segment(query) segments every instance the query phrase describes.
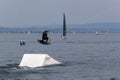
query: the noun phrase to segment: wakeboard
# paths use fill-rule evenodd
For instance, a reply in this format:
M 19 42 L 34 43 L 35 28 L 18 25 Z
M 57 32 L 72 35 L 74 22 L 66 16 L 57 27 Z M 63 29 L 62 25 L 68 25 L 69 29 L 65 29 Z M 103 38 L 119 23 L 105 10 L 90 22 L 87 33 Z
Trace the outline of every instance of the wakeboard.
M 43 40 L 38 40 L 40 39 L 36 40 L 41 44 L 46 45 L 50 45 L 50 42 L 49 41 L 47 42 Z

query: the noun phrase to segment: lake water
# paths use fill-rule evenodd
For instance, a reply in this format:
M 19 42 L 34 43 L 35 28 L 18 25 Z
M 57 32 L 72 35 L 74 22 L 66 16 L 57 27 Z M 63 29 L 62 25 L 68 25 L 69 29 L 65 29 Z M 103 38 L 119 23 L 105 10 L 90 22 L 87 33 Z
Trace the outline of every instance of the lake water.
M 109 33 L 97 35 L 96 34 L 82 33 L 70 34 L 72 33 L 67 34 L 67 39 L 61 39 L 61 34 L 59 33 L 50 33 L 49 35 L 51 38 L 51 45 L 44 45 L 37 43 L 37 39 L 41 38 L 41 34 L 29 34 L 31 35 L 23 34 L 13 34 L 1 33 L 0 36 L 0 80 L 108 80 L 113 79 L 120 80 L 120 33 Z M 24 53 L 33 53 L 35 54 L 44 53 L 48 54 L 55 59 L 62 62 L 64 63 L 62 65 L 46 67 L 30 69 L 32 68 L 27 68 L 18 67 Z M 26 44 L 25 46 L 20 46 L 20 43 L 19 45 L 20 40 L 25 40 Z

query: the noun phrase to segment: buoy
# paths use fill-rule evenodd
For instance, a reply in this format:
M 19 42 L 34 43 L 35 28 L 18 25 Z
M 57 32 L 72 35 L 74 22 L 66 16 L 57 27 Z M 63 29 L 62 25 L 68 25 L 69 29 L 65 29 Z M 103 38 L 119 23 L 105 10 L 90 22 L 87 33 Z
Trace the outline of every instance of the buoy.
M 38 67 L 48 66 L 55 65 L 62 64 L 62 63 L 54 59 L 47 54 L 24 54 L 22 59 L 19 65 L 21 67 L 29 67 L 33 68 Z

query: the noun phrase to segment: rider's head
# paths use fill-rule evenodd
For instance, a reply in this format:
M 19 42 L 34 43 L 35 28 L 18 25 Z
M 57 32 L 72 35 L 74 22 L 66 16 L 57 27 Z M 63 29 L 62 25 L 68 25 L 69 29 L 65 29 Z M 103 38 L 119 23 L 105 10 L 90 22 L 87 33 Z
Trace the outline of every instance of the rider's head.
M 44 32 L 48 32 L 50 30 L 44 30 Z

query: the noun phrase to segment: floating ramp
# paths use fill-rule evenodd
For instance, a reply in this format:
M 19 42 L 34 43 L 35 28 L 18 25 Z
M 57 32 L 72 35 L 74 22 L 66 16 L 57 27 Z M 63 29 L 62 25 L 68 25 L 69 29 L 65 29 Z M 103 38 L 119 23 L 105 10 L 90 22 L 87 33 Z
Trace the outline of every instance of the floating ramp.
M 62 64 L 62 63 L 54 59 L 47 54 L 24 54 L 22 59 L 19 65 L 21 68 L 23 66 L 35 68 L 35 67 L 39 67 L 48 66 L 55 65 Z

